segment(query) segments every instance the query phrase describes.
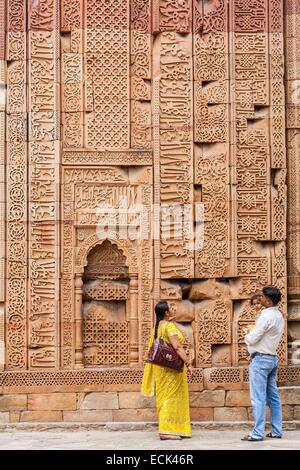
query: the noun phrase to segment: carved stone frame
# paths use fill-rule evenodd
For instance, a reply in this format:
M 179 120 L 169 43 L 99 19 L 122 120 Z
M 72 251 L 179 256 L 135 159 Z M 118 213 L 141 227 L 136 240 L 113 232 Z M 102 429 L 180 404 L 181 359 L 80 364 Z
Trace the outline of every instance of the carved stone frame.
M 61 295 L 62 311 L 61 324 L 61 366 L 66 369 L 83 367 L 82 308 L 82 277 L 87 260 L 87 255 L 93 247 L 102 243 L 107 239 L 117 246 L 125 255 L 129 271 L 130 282 L 129 287 L 129 366 L 136 366 L 141 365 L 146 349 L 152 325 L 152 243 L 149 230 L 149 237 L 145 240 L 126 240 L 105 238 L 100 239 L 96 232 L 96 227 L 81 228 L 87 232 L 80 242 L 76 237 L 74 184 L 87 183 L 89 176 L 96 179 L 96 181 L 111 185 L 123 183 L 128 186 L 127 180 L 122 181 L 122 170 L 118 167 L 63 167 L 62 214 L 62 272 Z M 152 197 L 151 180 L 151 168 L 148 173 L 148 181 L 138 185 L 142 187 L 142 204 L 151 210 Z M 138 263 L 138 259 L 143 259 L 143 265 Z

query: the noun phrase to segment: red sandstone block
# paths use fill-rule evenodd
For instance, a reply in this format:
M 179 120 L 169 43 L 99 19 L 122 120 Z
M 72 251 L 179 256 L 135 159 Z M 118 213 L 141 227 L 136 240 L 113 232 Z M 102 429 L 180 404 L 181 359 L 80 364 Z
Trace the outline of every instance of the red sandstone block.
M 230 391 L 226 392 L 226 400 L 225 402 L 226 406 L 231 407 L 238 407 L 251 406 L 251 402 L 250 398 L 249 391 L 245 390 L 237 390 L 235 391 Z
M 189 396 L 191 408 L 196 407 L 194 408 L 209 407 L 220 407 L 224 406 L 225 402 L 225 390 L 216 390 L 212 391 L 208 390 L 205 390 L 201 392 L 191 392 Z
M 213 421 L 213 408 L 209 407 L 205 407 L 207 408 L 191 408 L 190 411 L 190 417 L 191 421 Z
M 62 412 L 60 411 L 22 411 L 21 413 L 20 422 L 51 422 L 62 421 Z
M 0 396 L 0 411 L 10 411 L 25 410 L 27 407 L 27 395 L 23 394 L 17 394 L 15 395 L 6 395 Z
M 291 15 L 300 14 L 300 4 L 299 0 L 284 0 L 284 10 L 285 15 Z
M 181 8 L 176 2 L 170 2 L 167 0 L 153 0 L 153 32 L 161 32 L 174 31 L 180 33 L 187 33 L 192 31 L 192 0 L 187 0 Z
M 233 0 L 233 15 L 232 19 L 233 23 L 233 31 L 238 32 L 263 32 L 267 31 L 268 25 L 267 17 L 268 9 L 267 0 L 259 0 L 244 2 Z
M 287 0 L 281 1 L 283 0 L 271 0 L 269 3 L 269 31 L 272 32 L 283 32 L 283 6 L 286 1 Z
M 58 28 L 57 3 L 60 0 L 37 0 L 33 1 L 28 1 L 28 26 L 29 30 L 52 30 Z
M 282 408 L 282 414 L 283 420 L 290 421 L 294 419 L 297 419 L 296 417 L 294 418 L 294 407 L 293 407 L 289 405 L 283 405 Z M 248 412 L 249 420 L 253 421 L 253 412 L 251 406 L 249 409 L 248 407 Z M 266 420 L 269 421 L 270 419 L 270 411 L 269 407 L 266 407 Z
M 0 0 L 0 60 L 4 60 L 5 56 L 5 0 Z
M 296 386 L 292 387 L 280 387 L 279 390 L 283 406 L 284 405 L 300 405 L 300 388 L 299 386 Z
M 156 409 L 152 408 L 150 409 L 131 409 L 113 410 L 113 421 L 118 422 L 122 422 L 143 421 L 151 421 L 149 422 L 157 421 L 157 414 Z
M 80 406 L 81 409 L 91 410 L 93 409 L 97 410 L 108 409 L 119 409 L 118 398 L 118 394 L 110 392 L 100 393 L 92 393 L 88 393 L 81 403 Z
M 49 394 L 28 394 L 28 410 L 52 410 L 50 411 L 59 410 L 76 410 L 76 393 L 53 393 Z
M 247 421 L 248 419 L 247 408 L 243 407 L 224 407 L 220 408 L 214 408 L 214 420 L 217 421 Z
M 0 412 L 0 423 L 8 423 L 9 421 L 9 412 Z
M 11 423 L 15 423 L 20 421 L 21 412 L 19 411 L 11 411 L 10 414 L 10 421 Z
M 149 398 L 147 397 L 143 397 L 140 392 L 120 392 L 119 395 L 119 408 L 123 408 L 126 409 L 131 408 L 135 409 L 146 408 L 155 408 L 156 406 L 155 398 L 153 397 Z
M 10 32 L 26 31 L 26 8 L 27 0 L 7 0 L 6 5 L 7 16 L 6 19 L 6 30 Z
M 61 3 L 61 23 L 60 27 L 62 32 L 68 32 L 74 29 L 81 29 L 83 25 L 83 0 L 61 0 L 60 5 Z
M 67 422 L 112 422 L 112 410 L 79 410 L 75 411 L 63 411 L 63 420 Z

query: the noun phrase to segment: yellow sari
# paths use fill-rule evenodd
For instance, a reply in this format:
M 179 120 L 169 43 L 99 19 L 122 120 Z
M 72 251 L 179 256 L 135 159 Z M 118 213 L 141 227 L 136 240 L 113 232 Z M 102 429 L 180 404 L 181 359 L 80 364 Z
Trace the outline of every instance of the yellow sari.
M 155 394 L 157 406 L 159 423 L 159 434 L 177 435 L 185 437 L 191 437 L 191 431 L 188 390 L 187 375 L 186 365 L 181 373 L 154 364 L 146 363 L 145 365 L 141 390 L 142 395 L 151 396 Z M 158 337 L 162 336 L 165 342 L 170 343 L 169 337 L 173 335 L 177 335 L 181 345 L 184 340 L 184 336 L 180 330 L 171 322 L 167 322 L 158 328 Z M 153 329 L 149 345 L 150 350 L 154 337 L 154 329 Z

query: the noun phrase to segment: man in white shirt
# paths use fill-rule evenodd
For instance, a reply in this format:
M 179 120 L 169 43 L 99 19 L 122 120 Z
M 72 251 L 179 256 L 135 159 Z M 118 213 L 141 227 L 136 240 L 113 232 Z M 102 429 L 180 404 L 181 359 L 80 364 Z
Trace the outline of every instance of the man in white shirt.
M 262 288 L 261 303 L 264 308 L 256 322 L 253 330 L 245 336 L 245 339 L 251 359 L 249 370 L 250 394 L 255 424 L 249 435 L 243 437 L 242 440 L 253 441 L 260 441 L 264 439 L 265 429 L 265 408 L 267 401 L 270 407 L 270 413 L 271 433 L 267 434 L 267 437 L 274 438 L 282 438 L 282 414 L 281 401 L 276 382 L 278 367 L 277 349 L 284 330 L 284 319 L 278 307 L 281 297 L 281 291 L 275 287 L 269 286 Z

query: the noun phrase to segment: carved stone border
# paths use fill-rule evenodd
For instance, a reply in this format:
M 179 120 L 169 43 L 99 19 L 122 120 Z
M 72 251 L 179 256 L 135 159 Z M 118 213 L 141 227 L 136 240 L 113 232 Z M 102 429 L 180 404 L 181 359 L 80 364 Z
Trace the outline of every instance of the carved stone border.
M 153 162 L 152 151 L 135 150 L 123 151 L 124 150 L 116 151 L 108 151 L 110 150 L 97 151 L 75 150 L 77 151 L 68 150 L 70 151 L 64 150 L 62 158 L 62 165 L 100 165 L 104 166 L 111 165 L 134 166 L 150 166 Z
M 62 391 L 67 392 L 86 391 L 84 392 L 97 391 L 137 391 L 140 389 L 143 373 L 143 368 L 130 369 L 126 368 L 103 368 L 95 370 L 69 370 L 51 371 L 47 370 L 37 371 L 7 371 L 0 374 L 0 391 L 2 394 L 9 393 L 42 393 Z M 206 389 L 248 389 L 248 368 L 244 367 L 225 367 L 223 368 L 195 369 L 192 377 L 188 380 L 190 390 L 199 391 Z M 300 384 L 300 366 L 280 367 L 279 372 L 278 380 L 280 384 Z
M 37 392 L 66 391 L 115 391 L 124 390 L 128 391 L 139 390 L 141 385 L 143 373 L 143 368 L 130 369 L 126 368 L 102 368 L 95 370 L 79 370 L 57 371 L 39 371 L 5 372 L 0 374 L 0 391 L 4 393 Z M 202 369 L 195 369 L 193 376 L 190 378 L 189 383 L 193 390 L 203 390 L 203 373 Z

